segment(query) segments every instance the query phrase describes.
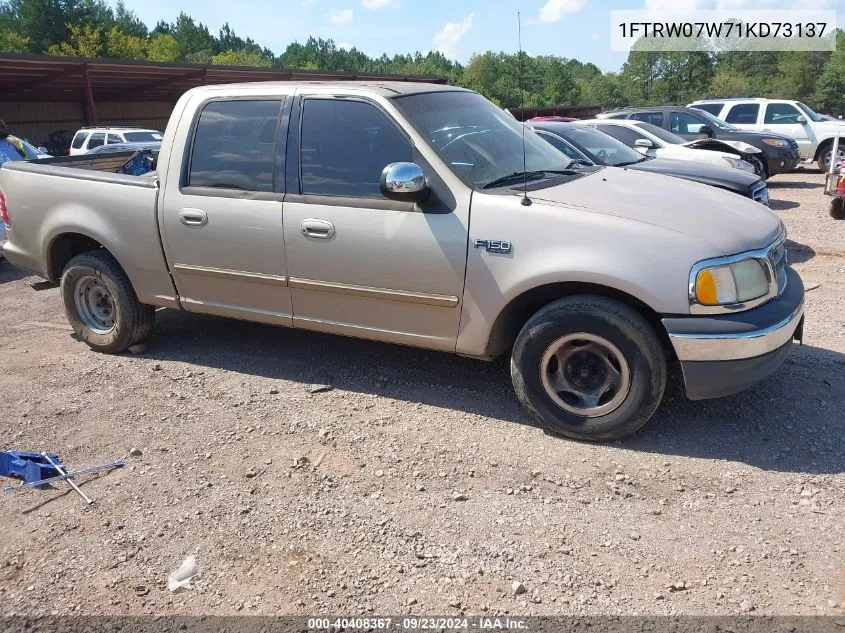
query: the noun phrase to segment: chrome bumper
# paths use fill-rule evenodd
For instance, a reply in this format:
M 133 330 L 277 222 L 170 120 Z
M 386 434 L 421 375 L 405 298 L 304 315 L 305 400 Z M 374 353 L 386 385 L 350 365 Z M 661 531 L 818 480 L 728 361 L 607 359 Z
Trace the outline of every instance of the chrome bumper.
M 771 326 L 747 332 L 727 333 L 669 333 L 669 337 L 679 361 L 726 361 L 752 358 L 764 355 L 779 349 L 791 341 L 796 334 L 804 314 L 804 297 L 790 315 Z

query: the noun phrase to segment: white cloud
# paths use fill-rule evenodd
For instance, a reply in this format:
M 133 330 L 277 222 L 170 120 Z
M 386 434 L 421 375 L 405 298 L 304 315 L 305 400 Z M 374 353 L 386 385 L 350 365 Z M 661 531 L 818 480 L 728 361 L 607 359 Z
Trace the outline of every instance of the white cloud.
M 331 23 L 335 24 L 339 24 L 348 23 L 352 21 L 354 13 L 352 9 L 336 10 L 332 9 L 327 16 L 327 17 Z
M 837 8 L 837 0 L 803 0 L 798 7 L 793 0 L 645 0 L 644 9 L 681 11 L 690 10 L 748 10 L 799 9 L 803 10 L 832 9 Z
M 300 4 L 304 7 L 308 7 L 314 4 L 315 4 L 316 0 L 301 0 Z
M 601 39 L 601 35 L 597 32 L 593 32 L 590 39 L 592 40 L 590 41 L 597 41 Z
M 645 0 L 645 8 L 652 10 L 677 10 L 675 11 L 705 9 L 707 4 L 706 0 Z
M 541 9 L 539 17 L 539 22 L 550 23 L 554 23 L 560 21 L 564 15 L 581 11 L 586 7 L 588 0 L 549 0 Z
M 367 9 L 374 10 L 395 6 L 398 4 L 398 0 L 362 0 L 362 6 Z
M 462 22 L 448 22 L 441 31 L 436 34 L 433 40 L 434 48 L 448 58 L 455 58 L 457 55 L 457 50 L 460 43 L 463 38 L 470 29 L 474 18 L 474 13 L 470 13 Z

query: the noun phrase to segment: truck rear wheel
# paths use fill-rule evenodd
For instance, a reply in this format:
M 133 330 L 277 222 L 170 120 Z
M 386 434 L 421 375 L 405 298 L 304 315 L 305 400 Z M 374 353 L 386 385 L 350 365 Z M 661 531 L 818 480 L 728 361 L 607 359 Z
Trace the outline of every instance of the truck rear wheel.
M 621 302 L 601 296 L 579 295 L 556 301 L 537 312 L 525 325 L 516 340 L 511 359 L 511 374 L 517 397 L 549 433 L 581 440 L 604 441 L 619 439 L 632 434 L 649 420 L 660 403 L 667 380 L 666 360 L 658 336 L 642 316 Z
M 120 353 L 147 338 L 152 331 L 155 315 L 154 308 L 139 302 L 128 278 L 118 263 L 108 252 L 100 250 L 83 253 L 70 260 L 63 273 L 61 280 L 61 289 L 66 315 L 76 334 L 94 350 L 105 353 Z

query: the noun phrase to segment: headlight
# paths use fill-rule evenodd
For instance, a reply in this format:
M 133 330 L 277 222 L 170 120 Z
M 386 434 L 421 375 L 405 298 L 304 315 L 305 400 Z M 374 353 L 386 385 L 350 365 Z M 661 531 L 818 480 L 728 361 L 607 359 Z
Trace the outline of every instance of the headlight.
M 752 173 L 754 173 L 754 169 L 751 164 L 741 159 L 737 158 L 727 157 L 722 157 L 729 167 L 738 169 Z
M 789 142 L 783 139 L 773 138 L 764 138 L 763 141 L 766 144 L 770 146 L 782 148 L 789 148 L 790 146 Z
M 729 264 L 704 268 L 698 272 L 695 281 L 695 298 L 698 303 L 705 306 L 727 305 L 747 302 L 767 294 L 769 290 L 769 281 L 763 263 L 756 259 L 748 259 Z

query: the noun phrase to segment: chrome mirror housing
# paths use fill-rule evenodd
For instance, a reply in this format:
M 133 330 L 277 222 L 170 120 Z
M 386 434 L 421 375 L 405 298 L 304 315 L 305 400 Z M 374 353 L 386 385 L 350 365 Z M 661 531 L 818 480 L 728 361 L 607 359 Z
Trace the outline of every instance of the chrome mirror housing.
M 414 163 L 404 162 L 396 162 L 386 166 L 382 173 L 380 184 L 382 194 L 389 199 L 405 201 L 423 202 L 430 196 L 424 173 L 421 167 Z

